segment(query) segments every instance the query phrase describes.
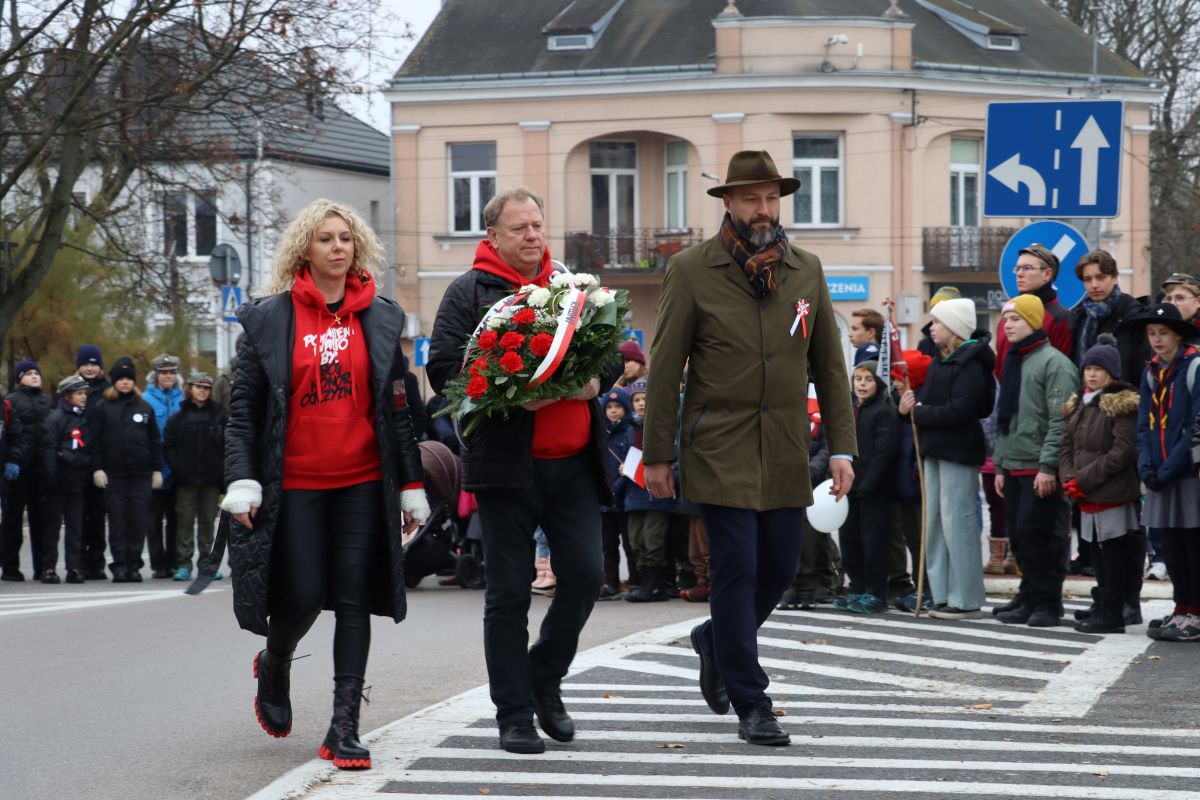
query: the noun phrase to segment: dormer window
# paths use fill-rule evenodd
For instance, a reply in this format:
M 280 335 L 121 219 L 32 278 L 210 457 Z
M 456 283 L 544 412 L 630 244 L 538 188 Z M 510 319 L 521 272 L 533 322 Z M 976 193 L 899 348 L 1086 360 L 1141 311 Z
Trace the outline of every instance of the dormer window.
M 592 50 L 612 20 L 623 4 L 625 0 L 573 0 L 553 19 L 543 27 L 542 32 L 547 38 L 547 49 L 551 51 L 580 50 Z
M 914 0 L 953 29 L 979 46 L 990 50 L 1017 51 L 1021 49 L 1020 40 L 1027 32 L 979 8 L 966 0 Z
M 564 50 L 592 49 L 594 45 L 594 37 L 589 34 L 585 35 L 564 35 L 550 36 L 548 40 L 548 49 L 553 51 Z
M 1016 36 L 989 35 L 987 47 L 994 50 L 1008 50 L 1012 51 L 1019 50 L 1019 40 Z

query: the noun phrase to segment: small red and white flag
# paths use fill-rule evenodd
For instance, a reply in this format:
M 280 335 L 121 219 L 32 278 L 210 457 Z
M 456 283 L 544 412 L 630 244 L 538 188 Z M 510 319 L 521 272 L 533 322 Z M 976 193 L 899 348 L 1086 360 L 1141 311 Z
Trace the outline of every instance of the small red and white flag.
M 644 489 L 646 486 L 644 468 L 642 457 L 642 450 L 632 446 L 628 451 L 623 462 L 623 475 Z

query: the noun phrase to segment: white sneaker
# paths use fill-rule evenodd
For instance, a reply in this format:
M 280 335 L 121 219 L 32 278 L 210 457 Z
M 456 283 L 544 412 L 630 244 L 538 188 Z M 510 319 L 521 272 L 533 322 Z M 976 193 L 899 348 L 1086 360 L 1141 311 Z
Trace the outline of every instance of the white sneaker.
M 1164 581 L 1168 579 L 1168 572 L 1163 562 L 1152 562 L 1149 567 L 1146 573 L 1146 578 L 1152 580 Z

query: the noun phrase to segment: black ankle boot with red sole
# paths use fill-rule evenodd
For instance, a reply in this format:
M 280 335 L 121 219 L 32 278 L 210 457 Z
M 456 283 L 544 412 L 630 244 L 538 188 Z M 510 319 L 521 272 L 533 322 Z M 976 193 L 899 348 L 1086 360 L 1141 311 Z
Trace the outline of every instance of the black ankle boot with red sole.
M 328 732 L 318 754 L 321 759 L 330 760 L 340 769 L 369 769 L 372 765 L 369 751 L 359 742 L 358 731 L 360 704 L 363 699 L 363 680 L 359 678 L 344 678 L 335 678 L 333 714 Z
M 283 738 L 288 736 L 292 727 L 292 711 L 290 703 L 290 657 L 280 659 L 264 649 L 254 656 L 253 667 L 253 674 L 259 683 L 254 703 L 256 717 L 263 730 L 272 737 Z

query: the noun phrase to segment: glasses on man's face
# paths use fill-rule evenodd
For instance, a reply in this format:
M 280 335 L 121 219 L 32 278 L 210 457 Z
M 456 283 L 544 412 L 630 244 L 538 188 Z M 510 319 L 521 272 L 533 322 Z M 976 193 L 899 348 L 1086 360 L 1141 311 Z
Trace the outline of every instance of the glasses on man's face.
M 1018 264 L 1012 270 L 1014 274 L 1019 274 L 1042 270 L 1047 268 L 1041 266 L 1026 264 Z

